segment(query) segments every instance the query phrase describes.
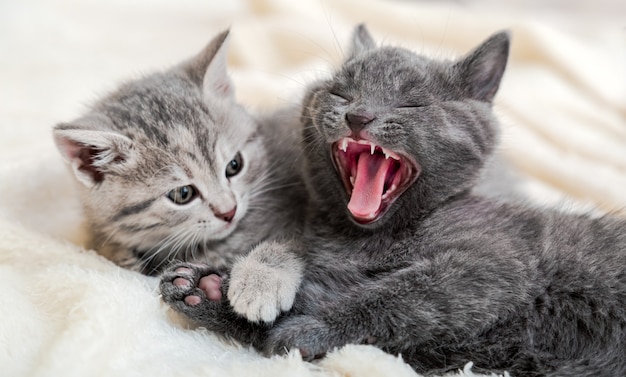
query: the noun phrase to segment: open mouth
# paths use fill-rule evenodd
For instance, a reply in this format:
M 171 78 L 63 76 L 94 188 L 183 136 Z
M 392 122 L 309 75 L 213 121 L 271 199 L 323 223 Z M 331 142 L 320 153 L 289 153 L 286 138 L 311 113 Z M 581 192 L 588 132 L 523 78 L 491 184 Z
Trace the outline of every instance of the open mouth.
M 332 144 L 332 155 L 335 166 L 340 175 L 349 198 L 348 209 L 355 220 L 361 224 L 373 223 L 381 218 L 387 211 L 393 202 L 415 181 L 420 171 L 419 167 L 412 159 L 381 147 L 366 140 L 356 140 L 349 137 L 345 137 Z

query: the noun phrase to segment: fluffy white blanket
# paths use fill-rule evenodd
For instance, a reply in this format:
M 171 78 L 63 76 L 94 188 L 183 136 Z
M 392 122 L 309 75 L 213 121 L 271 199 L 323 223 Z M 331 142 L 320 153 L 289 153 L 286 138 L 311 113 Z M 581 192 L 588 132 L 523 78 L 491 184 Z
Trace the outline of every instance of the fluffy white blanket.
M 569 196 L 568 203 L 589 204 L 605 210 L 622 210 L 626 205 L 626 42 L 624 2 L 608 0 L 585 3 L 572 2 L 569 8 L 553 9 L 538 2 L 529 9 L 514 2 L 446 2 L 335 0 L 168 1 L 164 0 L 9 0 L 0 2 L 0 284 L 0 375 L 14 376 L 416 376 L 400 359 L 368 346 L 347 346 L 317 364 L 303 363 L 297 354 L 267 360 L 250 350 L 226 342 L 201 329 L 188 329 L 162 304 L 155 289 L 156 280 L 122 270 L 80 246 L 84 237 L 81 214 L 72 180 L 53 145 L 49 131 L 55 123 L 75 118 L 86 104 L 122 80 L 171 65 L 195 53 L 217 32 L 231 26 L 232 42 L 229 62 L 240 100 L 256 110 L 291 102 L 308 80 L 323 76 L 339 63 L 353 25 L 365 21 L 376 39 L 446 58 L 463 53 L 499 29 L 508 28 L 514 33 L 511 60 L 495 105 L 504 122 L 503 153 L 528 178 L 525 188 L 535 202 L 553 204 Z M 473 375 L 469 369 L 459 374 Z

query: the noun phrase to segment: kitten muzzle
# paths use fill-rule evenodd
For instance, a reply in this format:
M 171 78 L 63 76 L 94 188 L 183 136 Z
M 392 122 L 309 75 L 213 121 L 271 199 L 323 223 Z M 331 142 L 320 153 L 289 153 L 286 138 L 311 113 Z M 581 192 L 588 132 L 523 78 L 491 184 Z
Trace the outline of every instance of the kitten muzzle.
M 348 209 L 355 221 L 361 224 L 366 224 L 374 222 L 380 219 L 394 202 L 416 179 L 419 173 L 419 166 L 409 158 L 401 154 L 384 148 L 364 139 L 356 140 L 347 136 L 332 145 L 332 153 L 334 164 L 340 175 L 349 198 Z

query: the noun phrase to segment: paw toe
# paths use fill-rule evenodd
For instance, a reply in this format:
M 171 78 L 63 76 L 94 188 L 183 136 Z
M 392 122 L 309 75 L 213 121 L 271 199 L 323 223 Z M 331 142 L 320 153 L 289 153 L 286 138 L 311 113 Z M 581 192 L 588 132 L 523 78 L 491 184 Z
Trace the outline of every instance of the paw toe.
M 190 306 L 194 306 L 199 305 L 202 301 L 201 297 L 194 295 L 189 295 L 184 298 L 185 305 L 186 304 Z
M 178 274 L 192 275 L 193 271 L 191 268 L 187 267 L 177 267 L 179 268 L 175 268 L 174 272 Z
M 273 322 L 278 316 L 280 312 L 277 308 L 269 306 L 270 305 L 264 305 L 266 306 L 262 306 L 259 310 L 259 315 L 257 320 L 260 320 L 267 323 Z
M 280 311 L 276 306 L 271 304 L 271 298 L 255 297 L 250 297 L 240 294 L 230 300 L 233 310 L 237 313 L 245 317 L 252 322 L 264 322 L 268 323 L 273 322 L 280 313 Z
M 187 279 L 187 278 L 182 277 L 178 277 L 174 279 L 172 283 L 173 285 L 182 288 L 189 288 L 192 286 L 192 282 Z

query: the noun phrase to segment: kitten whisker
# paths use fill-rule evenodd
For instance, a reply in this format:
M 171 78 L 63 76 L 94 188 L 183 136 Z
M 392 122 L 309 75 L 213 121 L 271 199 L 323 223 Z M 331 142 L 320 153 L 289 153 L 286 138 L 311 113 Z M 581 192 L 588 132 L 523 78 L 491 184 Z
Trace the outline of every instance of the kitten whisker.
M 158 270 L 163 264 L 168 263 L 176 259 L 188 260 L 190 253 L 193 257 L 194 250 L 198 247 L 200 237 L 199 232 L 195 229 L 196 227 L 192 226 L 178 233 L 178 236 L 172 246 L 168 248 L 167 254 L 163 256 L 161 252 L 162 260 L 156 267 Z
M 165 262 L 171 259 L 172 255 L 177 255 L 179 249 L 183 246 L 191 231 L 188 229 L 184 229 L 180 232 L 174 233 L 165 238 L 158 248 L 154 248 L 146 252 L 144 259 L 144 263 L 146 266 L 154 261 L 158 257 L 162 259 L 155 268 L 160 267 Z M 167 250 L 167 254 L 163 255 L 165 250 Z
M 170 168 L 170 166 L 163 166 L 155 171 L 150 178 L 150 180 L 152 180 L 160 173 L 165 170 L 171 169 Z M 162 152 L 166 153 L 170 159 L 174 160 L 169 151 L 163 150 L 159 150 Z
M 301 186 L 297 183 L 290 183 L 292 184 L 287 184 L 269 187 L 263 190 L 256 191 L 254 192 L 249 196 L 250 200 L 254 199 L 267 193 L 292 187 L 296 187 Z
M 113 228 L 105 239 L 101 242 L 100 247 L 106 246 L 113 237 L 119 233 L 120 229 L 119 227 L 114 227 L 116 228 Z
M 276 213 L 285 202 L 277 199 L 277 190 L 287 188 L 296 168 L 289 155 L 295 154 L 299 142 L 272 133 L 281 129 L 258 127 L 255 117 L 234 101 L 219 103 L 219 118 L 209 102 L 214 100 L 203 95 L 202 80 L 189 80 L 190 76 L 221 80 L 229 74 L 222 64 L 211 70 L 211 60 L 226 52 L 224 33 L 192 60 L 187 60 L 171 69 L 131 81 L 117 88 L 114 94 L 104 97 L 84 115 L 71 122 L 58 125 L 54 130 L 55 140 L 65 160 L 73 162 L 90 155 L 89 161 L 79 161 L 90 165 L 79 175 L 73 174 L 78 180 L 89 230 L 90 241 L 99 253 L 123 267 L 152 273 L 174 259 L 205 259 L 208 251 L 219 253 L 223 250 L 235 255 L 264 240 L 278 222 L 273 214 L 262 212 L 270 208 Z M 218 184 L 224 192 L 229 190 L 238 198 L 243 197 L 251 201 L 251 207 L 263 215 L 254 220 L 254 227 L 243 225 L 215 244 L 206 240 L 218 237 L 218 230 L 194 223 L 213 214 L 209 206 L 193 206 L 180 195 L 170 199 L 166 196 L 174 189 L 186 189 L 194 197 L 202 187 L 215 188 Z M 251 161 L 262 161 L 256 168 L 254 163 L 236 183 L 225 184 L 222 180 L 224 169 L 216 150 L 245 154 Z M 299 119 L 295 111 L 301 107 L 301 99 L 290 96 L 292 107 L 268 116 L 264 121 L 297 127 Z M 289 77 L 296 89 L 307 85 L 298 77 Z M 90 188 L 97 184 L 102 189 L 96 190 Z M 279 157 L 272 153 L 286 151 Z M 75 153 L 75 147 L 80 148 L 80 154 Z M 201 193 L 209 197 L 213 192 Z M 92 138 L 99 140 L 96 147 Z

